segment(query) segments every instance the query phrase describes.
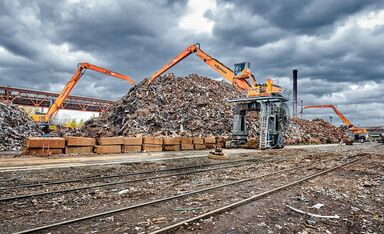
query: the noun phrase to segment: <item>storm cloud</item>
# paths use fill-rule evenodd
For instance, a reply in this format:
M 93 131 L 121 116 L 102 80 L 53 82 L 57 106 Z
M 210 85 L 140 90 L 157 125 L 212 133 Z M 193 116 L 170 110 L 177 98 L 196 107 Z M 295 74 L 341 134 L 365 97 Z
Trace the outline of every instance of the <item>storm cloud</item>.
M 383 47 L 384 35 L 384 4 L 380 1 L 345 0 L 341 1 L 322 0 L 258 1 L 225 0 L 147 1 L 102 1 L 83 0 L 53 1 L 33 0 L 29 1 L 3 0 L 0 4 L 0 84 L 59 92 L 74 72 L 78 62 L 86 61 L 131 76 L 138 82 L 149 76 L 190 44 L 200 42 L 202 49 L 230 67 L 236 62 L 251 61 L 252 70 L 260 83 L 268 77 L 278 80 L 280 84 L 290 88 L 292 69 L 299 69 L 299 98 L 305 105 L 316 104 L 336 104 L 354 123 L 362 125 L 384 125 L 384 99 L 383 95 L 384 55 Z M 126 82 L 88 71 L 74 89 L 72 94 L 109 99 L 116 99 L 126 93 L 131 86 Z M 215 78 L 220 76 L 192 55 L 169 71 L 180 75 L 195 73 Z M 312 110 L 305 114 L 306 118 L 321 117 L 327 119 L 332 113 L 328 110 Z M 334 117 L 335 124 L 342 123 Z

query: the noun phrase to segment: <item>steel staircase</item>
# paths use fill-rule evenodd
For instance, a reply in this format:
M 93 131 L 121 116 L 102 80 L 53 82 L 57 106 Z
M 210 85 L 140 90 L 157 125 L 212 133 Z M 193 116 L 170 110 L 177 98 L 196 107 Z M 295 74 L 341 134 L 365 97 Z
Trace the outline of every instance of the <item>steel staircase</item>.
M 270 147 L 269 136 L 269 119 L 271 112 L 271 106 L 265 103 L 263 103 L 261 107 L 260 118 L 260 129 L 259 136 L 260 138 L 259 143 L 260 149 L 265 149 Z

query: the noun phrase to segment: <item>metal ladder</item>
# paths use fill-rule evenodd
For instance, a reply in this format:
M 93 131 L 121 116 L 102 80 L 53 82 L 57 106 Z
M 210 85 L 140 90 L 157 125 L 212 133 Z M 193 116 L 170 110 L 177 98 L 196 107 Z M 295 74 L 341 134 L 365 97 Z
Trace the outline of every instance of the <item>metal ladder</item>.
M 259 143 L 260 149 L 265 149 L 269 147 L 270 146 L 269 143 L 268 139 L 269 131 L 268 129 L 269 125 L 269 118 L 271 111 L 271 106 L 265 103 L 262 103 L 260 115 L 260 129 L 259 136 L 260 138 Z

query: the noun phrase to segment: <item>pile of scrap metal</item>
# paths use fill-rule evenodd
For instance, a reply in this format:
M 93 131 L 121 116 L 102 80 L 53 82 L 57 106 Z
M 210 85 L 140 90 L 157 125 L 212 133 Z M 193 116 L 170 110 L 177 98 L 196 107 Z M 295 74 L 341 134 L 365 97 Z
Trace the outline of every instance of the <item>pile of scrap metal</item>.
M 130 136 L 143 135 L 164 136 L 175 135 L 190 136 L 229 135 L 231 131 L 232 121 L 232 109 L 231 105 L 225 102 L 226 98 L 236 97 L 238 94 L 234 87 L 227 83 L 213 80 L 209 78 L 192 74 L 187 77 L 176 77 L 172 74 L 168 74 L 157 79 L 151 86 L 147 86 L 145 80 L 136 85 L 136 89 L 132 89 L 124 97 L 119 100 L 103 115 L 100 118 L 91 120 L 85 123 L 85 135 L 96 136 L 104 136 L 123 135 Z
M 193 74 L 186 77 L 177 77 L 171 73 L 157 79 L 149 88 L 145 81 L 141 82 L 125 96 L 116 102 L 110 110 L 99 118 L 92 119 L 86 123 L 82 135 L 89 136 L 113 136 L 117 135 L 134 136 L 146 135 L 157 136 L 173 136 L 177 135 L 186 136 L 231 136 L 233 119 L 232 104 L 225 102 L 226 98 L 236 98 L 239 94 L 230 84 Z M 284 136 L 287 143 L 337 143 L 345 136 L 344 131 L 320 119 L 310 121 L 292 117 Z M 259 118 L 259 113 L 255 112 L 247 113 L 248 136 L 257 140 L 251 140 L 245 147 L 258 148 Z M 79 135 L 77 131 L 75 135 Z
M 21 149 L 27 136 L 41 136 L 42 134 L 35 122 L 28 116 L 26 112 L 20 109 L 14 105 L 7 105 L 0 102 L 0 151 L 17 151 Z
M 338 143 L 342 141 L 346 143 L 349 142 L 349 138 L 346 132 L 346 130 L 340 127 L 338 128 L 322 119 L 317 119 L 309 120 L 301 119 L 296 117 L 291 119 L 290 124 L 285 134 L 286 144 L 312 143 L 316 144 L 327 143 Z

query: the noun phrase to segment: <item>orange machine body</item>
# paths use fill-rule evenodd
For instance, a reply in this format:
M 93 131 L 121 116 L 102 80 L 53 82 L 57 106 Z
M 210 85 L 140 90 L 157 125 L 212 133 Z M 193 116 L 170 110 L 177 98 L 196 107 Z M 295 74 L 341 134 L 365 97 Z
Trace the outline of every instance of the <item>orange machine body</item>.
M 250 71 L 250 63 L 243 63 L 235 64 L 234 72 L 229 68 L 223 64 L 200 49 L 200 44 L 195 44 L 189 46 L 149 78 L 148 85 L 152 84 L 159 76 L 193 53 L 197 55 L 197 57 L 203 61 L 213 69 L 217 72 L 229 82 L 235 86 L 240 92 L 245 91 L 247 92 L 248 96 L 252 97 L 263 96 L 280 95 L 282 90 L 280 86 L 273 84 L 272 80 L 267 79 L 267 84 L 258 84 L 255 79 L 254 75 Z
M 49 122 L 62 106 L 65 100 L 68 96 L 79 80 L 87 69 L 93 70 L 97 72 L 102 73 L 114 77 L 128 81 L 133 87 L 135 84 L 134 80 L 131 77 L 117 73 L 95 65 L 88 63 L 84 62 L 79 64 L 76 71 L 72 77 L 68 82 L 60 94 L 55 101 L 50 107 L 45 115 L 39 116 L 33 116 L 34 120 L 38 122 Z

